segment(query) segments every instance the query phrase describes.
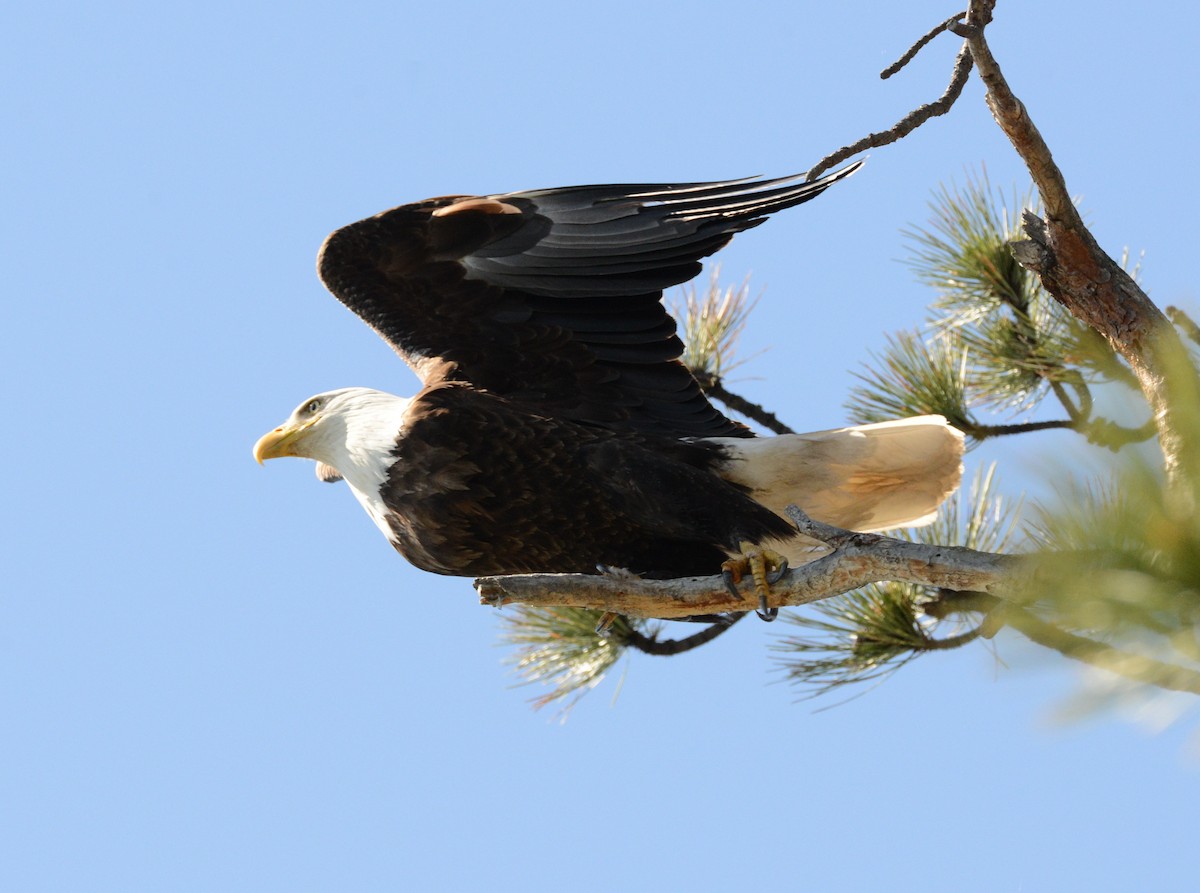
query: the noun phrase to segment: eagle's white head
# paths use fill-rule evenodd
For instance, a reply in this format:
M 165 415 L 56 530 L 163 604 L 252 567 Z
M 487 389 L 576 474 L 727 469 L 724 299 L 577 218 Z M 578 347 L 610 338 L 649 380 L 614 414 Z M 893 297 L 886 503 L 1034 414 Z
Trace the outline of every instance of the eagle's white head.
M 372 389 L 355 387 L 326 392 L 309 398 L 300 404 L 285 422 L 259 439 L 254 447 L 254 458 L 261 464 L 268 459 L 291 456 L 313 459 L 318 462 L 317 474 L 322 480 L 333 481 L 343 477 L 360 497 L 376 498 L 394 460 L 392 453 L 404 426 L 404 416 L 412 400 Z

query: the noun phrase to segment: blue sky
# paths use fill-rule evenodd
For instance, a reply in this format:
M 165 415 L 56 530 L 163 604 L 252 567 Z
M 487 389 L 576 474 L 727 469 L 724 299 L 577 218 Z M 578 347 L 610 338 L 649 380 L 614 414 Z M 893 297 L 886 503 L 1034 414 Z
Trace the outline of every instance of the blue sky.
M 1192 883 L 1197 766 L 1194 718 L 1155 735 L 1125 714 L 1056 721 L 1082 684 L 1077 669 L 1014 641 L 920 660 L 865 697 L 820 713 L 777 680 L 766 648 L 780 630 L 749 622 L 715 645 L 676 660 L 637 658 L 584 700 L 564 726 L 532 710 L 501 662 L 496 614 L 478 605 L 469 582 L 417 573 L 392 552 L 343 487 L 322 486 L 300 461 L 254 466 L 249 446 L 310 393 L 354 384 L 410 393 L 416 381 L 380 341 L 320 288 L 314 252 L 329 230 L 398 203 L 451 192 L 494 192 L 586 182 L 695 180 L 793 172 L 943 91 L 958 40 L 943 37 L 898 78 L 881 83 L 877 72 L 951 9 L 938 4 L 514 3 L 214 3 L 22 4 L 8 11 L 1 60 L 3 114 L 4 393 L 0 623 L 0 884 L 4 890 L 548 890 L 765 888 L 1013 891 L 1182 888 Z M 872 155 L 866 168 L 819 199 L 739 238 L 721 256 L 727 279 L 766 289 L 743 346 L 758 355 L 735 384 L 800 430 L 840 425 L 853 370 L 893 330 L 917 324 L 930 297 L 904 268 L 901 229 L 924 220 L 930 191 L 985 164 L 994 185 L 1024 185 L 1023 171 L 971 84 L 953 114 Z M 1144 281 L 1157 301 L 1195 307 L 1195 21 L 1172 5 L 1002 3 L 990 39 L 1012 83 L 1046 136 L 1105 248 L 1145 250 Z M 970 467 L 995 457 L 1014 490 L 1077 458 L 1074 440 L 1045 436 L 971 454 Z

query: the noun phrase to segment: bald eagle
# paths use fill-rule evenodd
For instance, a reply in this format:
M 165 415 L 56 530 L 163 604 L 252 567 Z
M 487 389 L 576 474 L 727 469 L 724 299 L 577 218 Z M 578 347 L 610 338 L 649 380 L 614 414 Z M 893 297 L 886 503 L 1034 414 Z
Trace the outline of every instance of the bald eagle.
M 410 398 L 359 387 L 313 395 L 253 447 L 257 461 L 290 455 L 315 459 L 321 480 L 344 480 L 387 539 L 413 565 L 433 573 L 472 576 L 523 573 L 592 573 L 609 566 L 660 579 L 750 570 L 766 617 L 768 580 L 807 550 L 781 511 L 794 502 L 818 520 L 863 531 L 926 523 L 959 481 L 963 436 L 934 416 L 807 434 L 758 438 L 714 408 L 680 358 L 683 346 L 661 301 L 663 288 L 693 279 L 705 258 L 776 211 L 804 203 L 856 170 L 857 163 L 811 183 L 795 177 L 706 183 L 581 186 L 481 196 L 448 196 L 400 206 L 335 231 L 319 251 L 318 272 L 327 289 L 382 336 L 419 376 L 424 387 Z

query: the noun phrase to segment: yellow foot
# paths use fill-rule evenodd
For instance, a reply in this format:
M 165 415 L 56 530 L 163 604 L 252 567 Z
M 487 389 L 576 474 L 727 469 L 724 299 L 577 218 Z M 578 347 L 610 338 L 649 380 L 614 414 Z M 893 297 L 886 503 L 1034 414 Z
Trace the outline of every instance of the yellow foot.
M 778 609 L 769 605 L 770 585 L 779 581 L 787 570 L 788 564 L 786 557 L 772 550 L 744 541 L 739 544 L 740 556 L 725 561 L 722 565 L 722 573 L 726 586 L 733 596 L 741 598 L 736 586 L 745 575 L 749 574 L 753 580 L 756 593 L 759 601 L 758 615 L 763 621 L 771 622 L 778 616 Z

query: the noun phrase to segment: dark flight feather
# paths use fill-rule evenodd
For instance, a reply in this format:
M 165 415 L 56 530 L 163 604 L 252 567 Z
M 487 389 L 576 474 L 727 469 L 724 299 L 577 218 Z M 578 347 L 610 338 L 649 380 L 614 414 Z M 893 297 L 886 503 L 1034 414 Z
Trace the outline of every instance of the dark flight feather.
M 749 436 L 749 431 L 713 408 L 679 359 L 683 346 L 661 301 L 663 289 L 692 279 L 700 270 L 700 260 L 723 247 L 734 234 L 761 223 L 767 214 L 810 200 L 857 168 L 857 163 L 811 183 L 788 178 L 680 184 L 636 184 L 558 188 L 484 196 L 451 196 L 402 206 L 338 230 L 327 239 L 318 262 L 320 276 L 332 293 L 380 333 L 429 386 L 442 381 L 467 382 L 548 416 L 607 428 L 673 437 Z

